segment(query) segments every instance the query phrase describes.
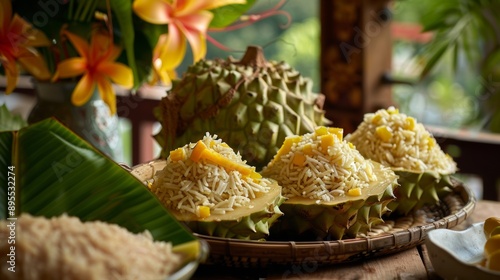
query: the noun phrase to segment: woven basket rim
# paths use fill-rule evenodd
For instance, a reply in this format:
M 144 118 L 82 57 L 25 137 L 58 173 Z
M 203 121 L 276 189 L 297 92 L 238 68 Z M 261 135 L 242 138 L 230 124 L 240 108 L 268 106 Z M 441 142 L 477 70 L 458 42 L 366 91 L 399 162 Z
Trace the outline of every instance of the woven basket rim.
M 215 237 L 194 233 L 195 236 L 206 241 L 210 248 L 209 256 L 206 263 L 211 264 L 223 264 L 229 266 L 265 266 L 271 264 L 295 264 L 313 260 L 319 264 L 328 264 L 349 262 L 392 253 L 412 248 L 423 243 L 429 231 L 440 228 L 452 228 L 464 222 L 472 213 L 476 204 L 476 199 L 472 191 L 459 180 L 452 178 L 453 187 L 451 193 L 441 198 L 440 204 L 430 207 L 425 207 L 417 211 L 410 216 L 398 218 L 394 220 L 388 219 L 367 236 L 340 240 L 320 241 L 267 241 L 245 240 Z M 147 174 L 154 174 L 154 170 L 158 170 L 158 160 L 150 163 L 140 165 L 131 169 L 134 175 L 142 177 Z M 415 220 L 427 219 L 423 222 Z M 142 170 L 136 171 L 139 166 Z M 393 224 L 393 228 L 387 226 Z

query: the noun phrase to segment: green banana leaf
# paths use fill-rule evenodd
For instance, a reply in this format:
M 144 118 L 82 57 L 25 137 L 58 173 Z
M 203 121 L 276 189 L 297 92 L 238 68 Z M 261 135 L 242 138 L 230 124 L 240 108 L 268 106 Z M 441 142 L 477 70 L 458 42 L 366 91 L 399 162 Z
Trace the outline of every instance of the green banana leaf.
M 144 184 L 119 165 L 101 153 L 55 119 L 47 119 L 16 131 L 0 132 L 0 218 L 4 219 L 13 215 L 14 213 L 7 209 L 8 201 L 12 194 L 7 195 L 11 174 L 15 173 L 15 215 L 26 212 L 38 216 L 52 217 L 66 213 L 71 216 L 77 216 L 83 221 L 97 220 L 117 224 L 135 233 L 149 230 L 155 240 L 172 242 L 173 245 L 183 245 L 198 240 L 191 232 L 176 220 Z

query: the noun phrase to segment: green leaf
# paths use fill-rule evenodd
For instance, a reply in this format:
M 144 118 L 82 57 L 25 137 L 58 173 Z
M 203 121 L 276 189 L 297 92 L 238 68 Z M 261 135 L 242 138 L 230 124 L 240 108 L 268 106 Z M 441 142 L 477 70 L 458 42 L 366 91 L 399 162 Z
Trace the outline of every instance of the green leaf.
M 20 116 L 19 115 L 15 115 L 8 110 L 7 106 L 4 104 L 0 106 L 0 131 L 5 131 L 18 130 L 23 127 L 27 126 L 27 122 Z
M 14 132 L 8 131 L 4 132 L 0 132 L 0 186 L 2 186 L 0 189 L 0 202 L 6 202 L 6 203 L 0 203 L 0 219 L 5 219 L 8 217 L 7 208 L 7 194 L 16 190 L 9 189 L 8 177 L 11 165 L 11 159 L 12 151 L 11 151 Z M 15 186 L 15 180 L 14 183 L 14 188 Z M 12 182 L 10 185 L 12 186 Z
M 17 134 L 0 133 L 0 161 L 2 188 L 0 197 L 5 203 L 5 182 L 6 166 L 15 166 L 17 195 L 16 200 L 17 211 L 29 213 L 33 215 L 51 217 L 66 213 L 71 216 L 77 216 L 83 221 L 99 220 L 120 225 L 135 233 L 149 230 L 155 240 L 168 241 L 175 245 L 182 244 L 196 240 L 189 230 L 179 223 L 147 188 L 144 184 L 119 165 L 105 156 L 55 119 L 47 119 L 20 130 Z M 5 206 L 0 209 L 5 214 Z
M 128 0 L 115 0 L 110 2 L 111 8 L 118 23 L 120 32 L 121 32 L 125 51 L 126 51 L 127 65 L 132 69 L 134 77 L 134 85 L 139 85 L 141 81 L 136 64 L 134 46 L 135 35 L 133 18 L 132 7 L 132 1 Z
M 443 45 L 437 47 L 437 50 L 432 52 L 423 69 L 422 70 L 421 75 L 420 73 L 421 78 L 425 77 L 429 74 L 436 64 L 440 61 L 444 54 L 448 49 L 448 45 L 446 44 L 441 44 Z
M 211 22 L 209 28 L 222 28 L 227 26 L 238 20 L 239 17 L 245 13 L 252 7 L 256 0 L 247 0 L 245 4 L 236 4 L 224 6 L 211 10 L 211 12 L 215 15 Z

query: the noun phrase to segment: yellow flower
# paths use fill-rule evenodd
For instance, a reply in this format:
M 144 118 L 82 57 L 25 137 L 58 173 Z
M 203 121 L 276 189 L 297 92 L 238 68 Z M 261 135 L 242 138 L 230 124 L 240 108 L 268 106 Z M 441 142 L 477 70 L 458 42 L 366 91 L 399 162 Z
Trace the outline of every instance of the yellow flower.
M 206 55 L 206 33 L 213 16 L 209 10 L 223 6 L 233 4 L 245 4 L 246 0 L 140 0 L 134 0 L 133 7 L 137 15 L 146 21 L 156 24 L 168 24 L 168 30 L 166 42 L 158 45 L 158 55 L 154 62 L 155 66 L 161 68 L 155 68 L 156 73 L 165 73 L 173 71 L 183 60 L 186 50 L 186 39 L 191 47 L 195 63 Z M 164 83 L 169 83 L 168 78 L 165 78 L 166 73 L 159 76 Z
M 76 35 L 66 31 L 64 33 L 75 48 L 80 56 L 67 59 L 58 64 L 55 79 L 60 78 L 68 78 L 83 75 L 79 81 L 72 94 L 72 103 L 78 107 L 86 103 L 94 93 L 96 84 L 100 95 L 103 100 L 109 107 L 112 115 L 116 113 L 116 97 L 111 81 L 128 89 L 133 88 L 133 77 L 132 70 L 127 66 L 121 63 L 115 61 L 122 50 L 114 45 L 109 35 L 98 32 L 93 34 L 90 45 L 84 40 Z
M 6 93 L 8 94 L 12 92 L 16 86 L 19 73 L 16 63 L 17 62 L 39 80 L 46 80 L 50 79 L 50 73 L 43 59 L 36 50 L 35 47 L 50 45 L 49 41 L 44 34 L 35 29 L 23 19 L 16 14 L 12 18 L 12 9 L 10 0 L 0 0 L 0 64 L 5 70 L 7 81 Z
M 168 38 L 167 34 L 163 34 L 158 37 L 158 42 L 153 51 L 153 62 L 152 67 L 153 71 L 151 80 L 148 82 L 152 85 L 157 84 L 159 80 L 165 85 L 171 85 L 171 79 L 175 79 L 176 75 L 175 71 L 173 70 L 164 69 L 163 63 L 160 57 L 161 50 L 163 45 L 166 44 Z

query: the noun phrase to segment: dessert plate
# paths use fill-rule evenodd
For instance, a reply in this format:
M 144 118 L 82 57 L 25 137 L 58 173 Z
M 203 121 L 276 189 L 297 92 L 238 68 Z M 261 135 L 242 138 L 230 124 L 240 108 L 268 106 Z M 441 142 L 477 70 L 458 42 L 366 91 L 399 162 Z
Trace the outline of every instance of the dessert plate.
M 437 229 L 429 232 L 425 243 L 429 253 L 429 257 L 436 273 L 440 276 L 446 279 L 500 279 L 500 271 L 495 271 L 488 269 L 481 265 L 484 259 L 483 253 L 486 240 L 483 229 L 484 222 L 474 224 L 462 232 L 448 229 Z

